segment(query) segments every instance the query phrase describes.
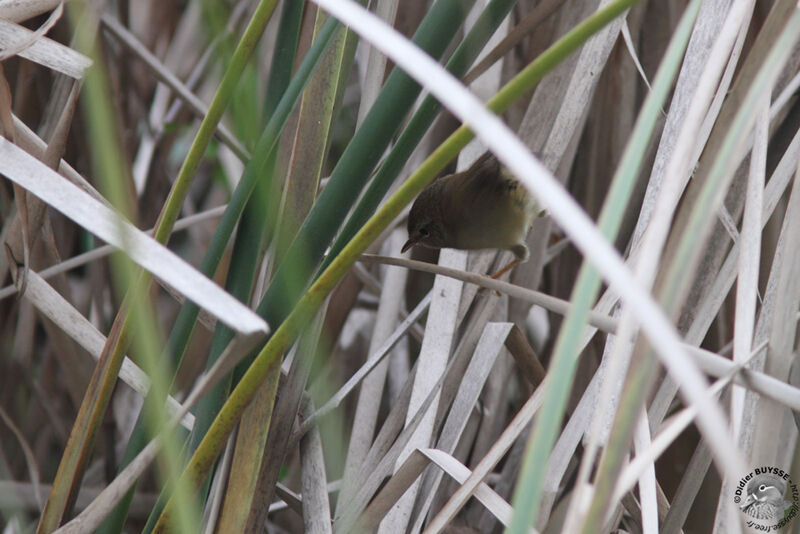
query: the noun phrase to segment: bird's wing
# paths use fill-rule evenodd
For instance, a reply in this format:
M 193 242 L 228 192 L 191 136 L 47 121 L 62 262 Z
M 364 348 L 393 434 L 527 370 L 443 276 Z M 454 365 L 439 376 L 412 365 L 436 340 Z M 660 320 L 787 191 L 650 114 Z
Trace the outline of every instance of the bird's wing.
M 485 195 L 494 195 L 505 194 L 509 186 L 509 181 L 501 170 L 501 166 L 498 160 L 492 153 L 487 151 L 473 163 L 471 167 L 463 173 L 463 179 L 467 186 L 466 190 L 471 192 L 473 197 L 471 200 L 481 202 L 485 202 Z

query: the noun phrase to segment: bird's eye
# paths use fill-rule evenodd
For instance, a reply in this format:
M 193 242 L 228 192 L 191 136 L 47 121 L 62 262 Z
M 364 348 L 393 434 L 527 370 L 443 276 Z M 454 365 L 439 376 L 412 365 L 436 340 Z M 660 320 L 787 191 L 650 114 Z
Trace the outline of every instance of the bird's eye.
M 767 486 L 763 484 L 759 486 L 759 491 L 763 491 L 762 492 L 766 490 L 767 488 Z
M 425 227 L 421 228 L 420 228 L 419 232 L 422 237 L 428 237 L 430 234 L 429 230 Z

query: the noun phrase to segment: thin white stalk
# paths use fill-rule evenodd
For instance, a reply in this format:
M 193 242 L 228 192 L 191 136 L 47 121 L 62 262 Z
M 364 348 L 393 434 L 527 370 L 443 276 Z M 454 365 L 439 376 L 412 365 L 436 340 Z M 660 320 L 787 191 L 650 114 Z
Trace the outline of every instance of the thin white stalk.
M 643 534 L 658 534 L 657 484 L 654 464 L 650 463 L 645 467 L 644 471 L 638 481 L 641 509 L 642 530 Z M 633 444 L 637 454 L 649 447 L 652 443 L 647 415 L 645 408 L 642 404 L 639 414 L 634 434 Z
M 364 379 L 361 385 L 353 421 L 342 480 L 342 495 L 346 496 L 352 493 L 352 480 L 368 452 L 373 439 L 378 417 L 378 413 L 390 360 L 383 358 Z M 398 322 L 399 314 L 403 306 L 403 299 L 408 271 L 404 269 L 394 268 L 386 268 L 379 304 L 367 354 L 372 355 L 379 351 L 384 343 L 391 338 Z M 396 230 L 388 241 L 390 250 L 400 250 L 406 237 L 404 231 Z M 341 498 L 336 502 L 344 502 L 346 498 Z
M 734 362 L 740 362 L 747 358 L 751 351 L 755 321 L 761 246 L 762 210 L 767 157 L 767 151 L 769 131 L 769 95 L 765 95 L 762 105 L 763 110 L 758 119 L 754 136 L 754 147 L 750 162 L 750 170 L 747 188 L 747 194 L 740 239 L 739 266 L 735 308 L 733 358 Z M 734 436 L 738 436 L 744 407 L 745 389 L 734 386 L 731 399 L 731 417 Z
M 437 275 L 433 288 L 433 296 L 423 341 L 418 359 L 413 391 L 407 412 L 406 425 L 412 419 L 444 372 L 454 339 L 457 316 L 463 284 L 459 281 Z M 382 521 L 378 533 L 404 532 L 409 521 L 419 486 L 418 480 L 403 495 Z M 427 409 L 426 415 L 396 461 L 396 470 L 400 468 L 408 457 L 415 449 L 427 447 L 431 441 L 436 411 L 440 402 L 437 394 Z M 450 267 L 462 269 L 466 267 L 467 252 L 444 249 L 440 256 L 440 262 Z
M 362 88 L 358 111 L 357 126 L 361 124 L 377 98 L 384 81 L 387 59 L 378 49 L 365 42 L 360 42 L 357 54 Z M 377 0 L 375 10 L 376 15 L 393 27 L 399 3 L 399 0 Z M 367 56 L 362 60 L 361 56 Z

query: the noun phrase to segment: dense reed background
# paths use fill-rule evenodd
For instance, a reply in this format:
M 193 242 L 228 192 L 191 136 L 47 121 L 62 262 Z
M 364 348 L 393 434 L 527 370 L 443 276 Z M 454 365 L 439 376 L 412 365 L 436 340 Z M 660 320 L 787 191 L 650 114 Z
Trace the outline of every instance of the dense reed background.
M 0 1 L 0 195 L 4 251 L 0 260 L 0 520 L 4 533 L 153 532 L 367 532 L 726 533 L 751 531 L 733 499 L 737 481 L 756 466 L 777 466 L 800 482 L 795 411 L 800 409 L 800 370 L 792 369 L 800 299 L 800 123 L 800 11 L 795 0 L 384 0 Z M 510 260 L 509 252 L 416 249 L 401 256 L 408 204 L 435 175 L 466 168 L 488 147 L 547 208 L 527 238 L 532 257 L 498 282 L 485 277 Z M 410 40 L 469 87 L 473 97 L 407 46 Z M 365 15 L 361 5 L 398 31 L 397 37 Z

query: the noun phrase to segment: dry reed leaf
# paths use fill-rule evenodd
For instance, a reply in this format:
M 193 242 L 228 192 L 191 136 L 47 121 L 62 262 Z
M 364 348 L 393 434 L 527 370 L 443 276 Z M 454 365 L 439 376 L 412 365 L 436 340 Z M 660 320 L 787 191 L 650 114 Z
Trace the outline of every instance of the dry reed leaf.
M 45 22 L 25 39 L 5 48 L 0 54 L 0 61 L 4 60 L 19 54 L 31 46 L 48 32 L 55 24 L 59 20 L 63 13 L 63 0 L 56 7 Z
M 503 433 L 483 459 L 474 468 L 468 478 L 463 481 L 458 489 L 439 512 L 427 526 L 423 534 L 435 534 L 443 530 L 474 493 L 486 477 L 502 458 L 530 422 L 541 404 L 542 400 L 542 391 L 546 385 L 542 384 L 517 413 Z
M 747 196 L 742 223 L 741 240 L 738 264 L 734 333 L 733 360 L 739 362 L 744 361 L 752 350 L 752 341 L 756 318 L 756 306 L 758 291 L 758 278 L 761 252 L 762 215 L 769 128 L 769 99 L 765 98 L 762 111 L 754 132 L 754 144 L 750 162 L 750 170 L 747 189 Z M 734 387 L 731 396 L 731 417 L 734 435 L 738 435 L 744 406 L 745 390 Z
M 655 466 L 653 462 L 646 467 L 644 472 L 639 478 L 638 482 L 639 496 L 641 507 L 641 521 L 643 534 L 657 534 L 659 530 L 659 519 L 657 497 L 657 483 Z M 634 448 L 637 452 L 645 450 L 651 445 L 651 436 L 645 406 L 641 405 L 633 439 Z
M 457 392 L 450 407 L 449 413 L 436 443 L 436 450 L 448 455 L 452 454 L 467 424 L 468 418 L 475 409 L 479 396 L 490 373 L 500 353 L 504 343 L 514 325 L 510 323 L 488 323 L 479 340 L 473 356 L 462 378 Z M 412 532 L 421 532 L 427 514 L 442 477 L 443 473 L 437 473 L 432 476 L 424 478 L 420 490 L 423 501 L 415 510 L 417 517 Z
M 112 482 L 105 487 L 80 514 L 53 532 L 53 534 L 82 534 L 93 531 L 98 528 L 103 521 L 141 476 L 144 471 L 155 459 L 163 443 L 160 435 L 152 441 L 138 454 L 136 458 L 123 469 Z
M 515 325 L 514 325 L 504 343 L 509 352 L 514 358 L 516 363 L 531 386 L 536 387 L 543 381 L 546 373 L 536 353 L 529 343 L 521 330 Z
M 86 264 L 106 257 L 117 249 L 111 245 L 103 245 L 92 250 L 72 257 L 37 272 L 40 277 L 45 280 L 57 275 L 82 266 Z M 187 228 L 194 224 L 221 217 L 226 206 L 224 205 L 178 219 L 174 226 L 173 233 Z M 17 293 L 17 287 L 12 284 L 0 289 L 0 300 L 7 298 Z M 208 318 L 212 325 L 214 321 L 212 318 Z M 152 234 L 153 228 L 146 232 Z
M 383 515 L 392 504 L 398 501 L 429 464 L 434 464 L 458 482 L 463 483 L 470 474 L 469 469 L 451 456 L 436 449 L 415 449 L 408 457 L 359 519 L 356 528 L 369 531 L 375 528 Z M 510 523 L 511 513 L 511 507 L 486 484 L 479 484 L 473 496 L 485 506 L 506 526 Z
M 560 299 L 485 276 L 410 260 L 375 256 L 363 255 L 362 260 L 381 262 L 392 265 L 400 265 L 415 269 L 449 276 L 493 290 L 501 291 L 517 298 L 524 299 L 548 309 L 558 314 L 567 314 L 570 303 Z M 755 369 L 743 369 L 736 379 L 736 383 L 752 389 L 760 394 L 779 401 L 796 409 L 800 409 L 800 391 Z M 714 377 L 723 377 L 736 366 L 729 359 L 688 343 L 683 347 L 694 358 L 697 365 L 705 372 Z M 589 324 L 603 332 L 615 334 L 618 322 L 615 318 L 601 315 L 596 312 L 590 312 Z M 770 181 L 774 188 L 767 187 L 767 203 L 786 182 L 780 180 Z M 709 292 L 709 298 L 719 299 L 720 295 L 716 292 Z M 690 334 L 686 341 L 694 339 Z M 706 316 L 699 316 L 698 319 L 706 319 Z M 737 256 L 733 255 L 734 264 Z
M 301 517 L 303 512 L 302 507 L 302 500 L 301 496 L 293 492 L 281 483 L 277 483 L 275 488 L 277 496 L 281 499 L 284 506 L 289 508 L 296 512 Z M 272 505 L 269 511 L 273 511 Z
M 241 303 L 151 238 L 120 218 L 117 214 L 88 195 L 18 148 L 0 139 L 0 172 L 103 239 L 122 248 L 140 265 L 168 283 L 236 331 L 248 335 L 262 335 L 269 331 L 266 323 Z
M 685 62 L 680 71 L 664 129 L 648 183 L 640 214 L 631 239 L 631 251 L 628 256 L 629 263 L 634 264 L 641 254 L 641 240 L 645 231 L 654 232 L 650 225 L 653 218 L 661 225 L 670 219 L 679 195 L 688 179 L 688 169 L 692 168 L 699 157 L 698 147 L 704 147 L 704 142 L 696 142 L 697 138 L 704 141 L 708 138 L 710 127 L 721 106 L 721 100 L 715 105 L 711 103 L 712 97 L 726 94 L 743 40 L 741 36 L 746 28 L 745 20 L 749 20 L 749 14 L 752 10 L 752 3 L 739 2 L 733 12 L 722 21 L 720 13 L 727 13 L 727 1 L 704 3 L 698 16 L 701 23 L 694 28 L 685 56 Z M 613 291 L 607 290 L 594 308 L 596 312 L 607 313 L 614 307 L 618 299 Z M 584 345 L 595 333 L 591 328 L 584 338 Z M 727 62 L 729 73 L 721 72 Z M 709 125 L 705 128 L 699 123 L 704 120 Z M 659 206 L 660 213 L 654 214 L 655 206 Z
M 14 481 L 2 480 L 0 484 L 0 506 L 6 509 L 22 507 L 31 510 L 38 510 L 36 491 L 34 484 Z M 130 516 L 139 519 L 146 519 L 156 502 L 158 495 L 151 493 L 138 492 L 134 495 L 130 510 Z M 96 498 L 100 491 L 97 487 L 83 486 L 77 496 L 75 508 L 82 511 L 88 504 Z M 40 491 L 45 495 L 51 490 L 51 484 L 39 484 Z
M 0 3 L 0 19 L 16 22 L 22 22 L 63 5 L 63 0 L 8 0 Z
M 374 103 L 383 84 L 386 70 L 387 58 L 377 49 L 365 43 L 360 43 L 361 48 L 360 52 L 366 54 L 366 60 L 358 60 L 361 92 L 357 121 L 357 125 L 361 124 Z M 393 26 L 400 2 L 396 0 L 377 0 L 374 11 L 376 15 L 389 24 Z
M 163 59 L 166 72 L 171 72 L 179 79 L 184 79 L 189 74 L 189 78 L 184 84 L 189 91 L 194 89 L 199 76 L 191 68 L 205 66 L 215 47 L 211 46 L 202 51 L 205 45 L 202 36 L 196 29 L 203 23 L 201 4 L 190 3 L 181 16 Z M 131 172 L 137 194 L 141 195 L 151 174 L 151 167 L 156 150 L 163 138 L 167 125 L 172 121 L 168 116 L 172 110 L 172 116 L 185 100 L 173 97 L 171 87 L 160 81 L 156 86 L 147 118 L 147 127 L 141 134 L 137 151 L 133 161 Z M 134 36 L 129 36 L 131 40 L 138 43 Z M 206 57 L 206 61 L 198 61 L 202 57 Z M 132 46 L 131 51 L 135 53 L 135 49 Z M 201 67 L 197 72 L 203 72 Z
M 507 35 L 484 55 L 480 59 L 464 77 L 464 84 L 470 84 L 519 44 L 526 36 L 537 28 L 542 22 L 553 14 L 561 4 L 560 0 L 545 0 L 540 2 L 529 12 L 525 16 Z
M 359 388 L 358 402 L 355 409 L 342 479 L 342 489 L 341 494 L 346 496 L 352 493 L 351 481 L 368 451 L 377 425 L 379 408 L 389 367 L 389 360 L 383 357 L 364 378 Z M 367 355 L 378 354 L 382 356 L 390 354 L 389 350 L 382 350 L 382 345 L 388 342 L 397 326 L 407 279 L 408 270 L 397 268 L 387 268 L 384 272 L 383 288 L 381 292 L 373 330 Z M 395 249 L 402 246 L 406 235 L 401 231 L 394 231 L 388 241 L 389 247 Z
M 659 433 L 641 447 L 637 447 L 636 455 L 624 469 L 618 479 L 614 492 L 614 501 L 618 500 L 626 493 L 630 491 L 643 474 L 653 466 L 655 462 L 693 421 L 697 411 L 692 406 L 685 408 L 662 423 Z M 717 396 L 729 384 L 735 373 L 731 373 L 728 377 L 719 379 L 712 385 L 711 392 Z
M 297 449 L 289 446 L 304 394 L 313 359 L 318 350 L 326 311 L 330 298 L 329 296 L 301 334 L 284 361 L 281 369 L 287 380 L 273 386 L 270 380 L 265 381 L 255 399 L 247 409 L 240 422 L 230 479 L 226 494 L 233 510 L 248 518 L 248 525 L 262 524 L 266 519 L 273 488 L 279 478 L 280 468 L 286 457 Z M 252 466 L 260 461 L 260 469 L 254 471 Z M 275 405 L 271 407 L 270 400 L 277 395 Z M 252 484 L 251 488 L 240 490 L 248 483 Z M 222 530 L 232 530 L 227 525 L 223 524 Z M 253 502 L 251 506 L 245 505 L 249 499 Z M 249 434 L 245 440 L 242 433 Z
M 322 441 L 318 429 L 314 428 L 304 436 L 300 443 L 300 450 L 302 470 L 303 519 L 306 532 L 310 534 L 332 534 L 331 510 L 328 495 L 324 453 Z
M 90 354 L 97 361 L 106 342 L 106 337 L 34 271 L 29 271 L 27 277 L 27 285 L 22 297 L 32 302 L 39 312 L 49 319 L 66 333 Z M 150 380 L 146 373 L 142 370 L 126 356 L 123 361 L 118 377 L 144 398 L 150 388 Z M 180 405 L 171 395 L 167 401 L 166 407 L 170 414 L 174 414 L 180 409 Z M 190 431 L 194 423 L 194 415 L 186 414 L 181 421 L 182 426 Z
M 255 339 L 251 336 L 247 337 L 237 336 L 220 357 L 215 366 L 199 378 L 178 411 L 174 413 L 162 429 L 136 456 L 97 496 L 80 514 L 56 530 L 53 534 L 78 534 L 95 530 L 102 522 L 153 462 L 161 451 L 165 434 L 171 432 L 219 380 L 229 372 L 233 366 L 252 350 Z
M 228 440 L 225 450 L 220 460 L 218 469 L 214 473 L 213 480 L 209 492 L 209 498 L 206 504 L 203 515 L 203 523 L 204 527 L 203 534 L 213 534 L 217 529 L 218 522 L 226 485 L 229 474 L 234 442 L 233 435 Z
M 477 313 L 471 326 L 465 330 L 470 334 L 463 337 L 443 376 L 438 380 L 422 404 L 405 427 L 401 430 L 406 415 L 417 366 L 412 370 L 401 393 L 397 397 L 393 406 L 371 448 L 355 481 L 356 493 L 348 499 L 340 496 L 345 502 L 340 507 L 341 513 L 336 516 L 335 528 L 342 531 L 349 531 L 358 515 L 364 508 L 380 485 L 384 477 L 390 474 L 397 459 L 423 419 L 427 416 L 427 407 L 435 397 L 441 397 L 441 406 L 449 406 L 456 393 L 460 382 L 478 341 L 478 334 L 483 331 L 473 325 L 484 325 L 493 311 L 492 300 L 485 300 L 484 305 Z M 441 425 L 437 417 L 436 428 Z
M 339 406 L 346 396 L 389 354 L 391 350 L 416 322 L 422 314 L 426 312 L 430 304 L 430 293 L 416 307 L 385 341 L 375 353 L 371 355 L 364 364 L 329 400 L 306 419 L 295 437 L 293 437 L 293 442 L 310 429 L 317 420 Z
M 13 420 L 5 410 L 0 407 L 0 418 L 3 422 L 11 431 L 23 452 L 27 469 L 31 482 L 38 510 L 39 511 L 43 510 L 45 500 L 43 490 L 40 483 L 40 470 L 37 464 L 36 457 L 22 430 L 15 424 Z
M 12 111 L 13 107 L 11 90 L 3 68 L 0 62 L 0 127 L 2 127 L 1 133 L 9 140 L 15 142 L 15 131 Z
M 408 409 L 407 424 L 418 409 L 425 406 L 426 416 L 399 456 L 396 466 L 398 470 L 412 450 L 429 445 L 432 436 L 434 420 L 439 401 L 436 395 L 430 404 L 425 402 L 434 385 L 443 375 L 453 342 L 462 288 L 462 283 L 451 278 L 437 277 L 432 292 L 432 297 L 425 335 L 417 364 L 417 372 Z M 398 532 L 405 530 L 418 489 L 416 485 L 406 492 L 384 519 L 379 530 L 383 533 Z M 445 249 L 440 256 L 440 262 L 448 267 L 463 269 L 466 265 L 467 253 L 462 251 L 452 251 Z
M 17 144 L 27 152 L 39 159 L 43 159 L 47 148 L 48 144 L 44 141 L 17 117 L 14 117 L 17 140 Z M 68 163 L 62 159 L 59 163 L 58 170 L 64 177 L 98 201 L 110 206 L 106 199 L 79 173 Z
M 138 56 L 142 61 L 157 77 L 163 83 L 170 87 L 188 106 L 198 117 L 204 117 L 208 112 L 208 106 L 204 103 L 192 92 L 155 56 L 131 33 L 127 30 L 112 16 L 104 13 L 102 20 L 104 27 L 108 28 L 116 38 Z M 216 134 L 233 152 L 242 161 L 247 161 L 251 158 L 249 152 L 224 124 L 218 123 L 216 129 Z
M 788 379 L 794 351 L 797 323 L 797 310 L 800 303 L 800 266 L 796 260 L 800 251 L 796 248 L 800 237 L 800 179 L 796 173 L 781 231 L 779 248 L 781 253 L 775 257 L 770 278 L 776 277 L 776 296 L 772 310 L 772 318 L 768 336 L 769 342 L 764 369 L 769 374 L 783 380 Z M 759 400 L 759 411 L 757 424 L 751 428 L 754 436 L 772 436 L 768 439 L 757 439 L 752 453 L 756 461 L 785 466 L 790 465 L 791 457 L 786 458 L 789 436 L 781 435 L 780 429 L 784 427 L 784 416 L 789 415 L 785 408 L 771 400 L 763 398 Z M 768 307 L 765 301 L 764 308 Z
M 18 55 L 33 62 L 77 80 L 83 79 L 86 71 L 93 63 L 88 58 L 72 49 L 45 37 L 39 37 L 34 32 L 7 20 L 0 19 L 0 49 L 13 51 L 21 43 L 25 44 L 25 48 L 18 52 Z

